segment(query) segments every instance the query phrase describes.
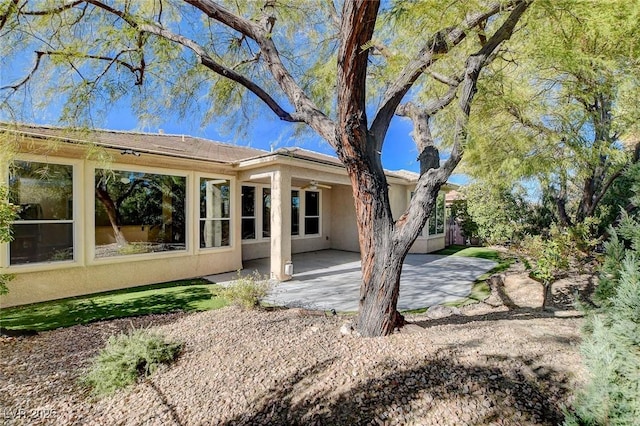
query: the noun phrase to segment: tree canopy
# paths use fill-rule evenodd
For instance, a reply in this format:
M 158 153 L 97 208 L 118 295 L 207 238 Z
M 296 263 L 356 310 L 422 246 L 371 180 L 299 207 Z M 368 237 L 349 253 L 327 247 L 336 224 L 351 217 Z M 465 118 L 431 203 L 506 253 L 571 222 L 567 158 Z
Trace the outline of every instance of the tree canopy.
M 548 19 L 531 19 L 526 37 L 515 34 L 509 52 L 509 60 L 491 65 L 492 78 L 482 81 L 477 105 L 480 110 L 472 118 L 472 141 L 466 155 L 463 169 L 484 182 L 500 181 L 507 185 L 525 179 L 538 190 L 538 197 L 552 201 L 557 221 L 562 227 L 576 225 L 597 214 L 599 205 L 614 181 L 622 175 L 630 164 L 638 161 L 638 134 L 639 112 L 636 101 L 640 92 L 640 72 L 637 64 L 640 53 L 640 5 L 636 2 L 615 1 L 601 2 L 576 2 L 558 1 L 553 9 L 546 9 Z M 492 113 L 492 120 L 482 119 Z
M 195 111 L 204 121 L 225 114 L 236 126 L 266 108 L 282 121 L 304 125 L 331 144 L 352 182 L 363 272 L 357 328 L 364 335 L 388 334 L 403 321 L 396 309 L 402 261 L 434 208 L 437 193 L 461 159 L 467 139 L 467 125 L 482 70 L 493 61 L 502 58 L 502 45 L 511 37 L 533 0 L 476 0 L 446 4 L 431 1 L 413 2 L 345 1 L 338 6 L 331 1 L 305 2 L 282 0 L 215 2 L 211 0 L 159 0 L 142 2 L 129 0 L 68 0 L 62 3 L 48 0 L 8 0 L 0 8 L 0 55 L 4 65 L 33 51 L 27 71 L 0 89 L 0 102 L 5 112 L 16 117 L 37 106 L 62 101 L 62 121 L 92 126 L 95 117 L 115 101 L 129 95 L 137 115 L 144 120 L 174 108 L 191 117 Z M 414 125 L 413 135 L 419 155 L 420 177 L 408 210 L 395 219 L 390 210 L 388 187 L 380 156 L 390 123 L 396 114 L 409 117 Z M 442 147 L 450 147 L 443 165 L 440 161 Z M 553 3 L 537 0 L 543 9 Z

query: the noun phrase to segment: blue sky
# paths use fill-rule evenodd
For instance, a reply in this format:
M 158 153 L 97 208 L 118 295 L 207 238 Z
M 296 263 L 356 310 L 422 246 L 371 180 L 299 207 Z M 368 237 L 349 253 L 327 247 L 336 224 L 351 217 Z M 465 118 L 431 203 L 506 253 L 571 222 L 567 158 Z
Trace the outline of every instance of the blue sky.
M 264 112 L 257 121 L 251 123 L 239 122 L 238 126 L 247 127 L 247 138 L 238 139 L 233 135 L 221 133 L 223 117 L 205 127 L 201 127 L 199 117 L 187 121 L 175 115 L 156 117 L 153 127 L 146 126 L 139 122 L 127 99 L 122 99 L 118 104 L 112 105 L 110 114 L 97 120 L 96 127 L 113 130 L 155 132 L 161 130 L 166 134 L 182 134 L 200 137 L 212 140 L 241 145 L 247 145 L 266 150 L 290 146 L 295 146 L 332 155 L 336 155 L 329 144 L 319 137 L 315 136 L 300 138 L 293 136 L 294 126 L 290 123 L 280 121 L 267 107 L 263 107 Z M 394 117 L 385 141 L 382 158 L 384 167 L 389 170 L 407 170 L 419 172 L 419 165 L 416 159 L 418 152 L 411 137 L 412 125 L 410 120 L 399 117 Z M 31 110 L 23 111 L 24 117 L 19 120 L 33 124 L 57 125 L 63 102 L 52 102 L 42 111 Z M 17 82 L 32 65 L 30 56 L 25 54 L 24 60 L 15 61 L 0 67 L 0 87 Z M 453 175 L 449 181 L 461 184 L 466 183 L 467 179 L 464 175 Z M 9 121 L 8 117 L 0 111 L 0 120 Z

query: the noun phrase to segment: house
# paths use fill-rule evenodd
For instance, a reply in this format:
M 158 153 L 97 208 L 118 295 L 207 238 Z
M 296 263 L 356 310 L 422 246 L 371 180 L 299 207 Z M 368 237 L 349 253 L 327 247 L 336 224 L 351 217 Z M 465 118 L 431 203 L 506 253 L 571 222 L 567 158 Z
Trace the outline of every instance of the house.
M 27 125 L 0 125 L 0 136 L 4 154 L 9 153 L 0 166 L 3 179 L 10 189 L 10 201 L 20 206 L 20 215 L 14 222 L 14 240 L 0 247 L 0 264 L 3 272 L 16 274 L 0 304 L 4 307 L 167 281 L 203 276 L 241 269 L 245 259 L 270 258 L 272 279 L 290 279 L 292 254 L 325 249 L 359 251 L 354 205 L 349 179 L 338 158 L 294 147 L 269 152 L 253 148 L 220 143 L 188 136 L 111 131 L 91 131 Z M 444 193 L 440 195 L 434 214 L 413 246 L 412 253 L 426 253 L 443 248 L 445 243 Z M 397 217 L 406 207 L 419 175 L 407 171 L 387 173 L 393 213 Z

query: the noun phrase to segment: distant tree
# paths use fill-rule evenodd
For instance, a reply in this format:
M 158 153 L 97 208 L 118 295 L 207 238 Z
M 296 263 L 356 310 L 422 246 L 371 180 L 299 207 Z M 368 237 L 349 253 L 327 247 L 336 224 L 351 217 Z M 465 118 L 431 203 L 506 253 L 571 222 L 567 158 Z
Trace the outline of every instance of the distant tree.
M 640 3 L 617 0 L 601 2 L 575 2 L 557 1 L 551 20 L 532 20 L 527 37 L 512 40 L 509 62 L 492 65 L 488 70 L 494 78 L 482 80 L 476 107 L 484 112 L 473 115 L 470 125 L 471 140 L 464 158 L 465 171 L 488 185 L 498 181 L 507 186 L 525 179 L 535 182 L 553 210 L 555 223 L 564 228 L 580 225 L 587 218 L 600 216 L 598 209 L 612 186 L 638 158 L 638 126 L 640 115 L 637 103 L 640 92 L 640 69 L 637 65 L 640 48 Z M 493 114 L 493 120 L 483 119 L 489 113 Z
M 458 199 L 460 200 L 454 200 L 451 205 L 451 216 L 460 226 L 461 232 L 465 239 L 472 240 L 478 238 L 478 226 L 473 219 L 468 210 L 467 201 Z
M 97 102 L 105 106 L 129 94 L 140 117 L 158 116 L 162 110 L 178 106 L 187 118 L 195 111 L 207 118 L 223 115 L 244 123 L 244 114 L 262 110 L 256 107 L 258 100 L 283 121 L 305 125 L 330 144 L 345 167 L 352 184 L 362 261 L 362 278 L 357 329 L 364 336 L 386 335 L 404 322 L 397 308 L 401 268 L 405 257 L 433 209 L 438 192 L 461 159 L 467 136 L 467 125 L 481 70 L 499 57 L 501 45 L 512 36 L 515 27 L 534 0 L 475 0 L 445 4 L 426 2 L 392 2 L 382 11 L 378 0 L 343 1 L 340 12 L 333 2 L 268 1 L 229 1 L 224 4 L 208 0 L 103 1 L 97 0 L 54 1 L 8 0 L 0 6 L 0 57 L 5 64 L 28 51 L 35 52 L 31 69 L 0 91 L 6 112 L 20 111 L 19 99 L 29 99 L 29 88 L 39 82 L 50 90 L 37 90 L 38 102 L 51 100 L 51 90 L 64 104 L 62 119 L 89 124 Z M 387 182 L 380 157 L 390 123 L 397 113 L 412 119 L 421 173 L 409 208 L 398 219 L 392 216 Z M 449 125 L 442 127 L 451 153 L 441 166 L 438 146 L 430 131 L 437 113 L 450 116 Z M 46 69 L 46 79 L 37 76 Z
M 477 182 L 469 185 L 462 190 L 466 200 L 468 215 L 475 225 L 477 237 L 487 244 L 502 244 L 518 241 L 523 235 L 527 225 L 529 208 L 522 195 L 497 183 L 492 185 Z

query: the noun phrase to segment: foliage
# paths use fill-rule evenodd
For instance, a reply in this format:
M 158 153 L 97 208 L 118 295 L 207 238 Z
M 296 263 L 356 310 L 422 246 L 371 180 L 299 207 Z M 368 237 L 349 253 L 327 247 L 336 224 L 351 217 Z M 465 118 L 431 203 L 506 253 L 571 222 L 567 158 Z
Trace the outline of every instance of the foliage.
M 522 242 L 522 247 L 528 255 L 530 264 L 532 268 L 530 276 L 546 285 L 548 285 L 557 280 L 559 275 L 569 267 L 569 257 L 571 253 L 569 242 L 566 234 L 560 234 L 552 238 L 546 238 L 539 236 L 528 237 Z
M 597 210 L 598 226 L 598 235 L 606 234 L 608 228 L 615 225 L 621 219 L 621 210 L 630 213 L 637 211 L 640 200 L 636 194 L 640 194 L 640 163 L 636 163 L 627 167 L 616 181 L 612 185 L 610 189 L 603 198 Z
M 267 277 L 261 276 L 259 272 L 255 271 L 249 275 L 243 275 L 238 271 L 236 279 L 228 286 L 223 288 L 219 295 L 232 304 L 247 309 L 253 309 L 260 306 L 260 302 L 266 297 L 271 289 L 272 285 Z
M 582 347 L 583 356 L 590 375 L 590 380 L 586 388 L 578 395 L 575 405 L 575 412 L 567 416 L 566 425 L 635 425 L 640 417 L 640 335 L 640 224 L 638 220 L 625 215 L 618 228 L 611 230 L 611 238 L 606 244 L 606 259 L 601 271 L 600 283 L 597 290 L 596 301 L 601 304 L 599 308 L 588 312 L 589 318 L 584 331 L 585 337 Z
M 465 238 L 470 240 L 478 237 L 478 225 L 474 221 L 468 211 L 467 202 L 466 200 L 454 200 L 451 206 L 451 216 L 459 223 L 461 228 L 462 234 Z
M 147 377 L 154 373 L 161 364 L 167 364 L 174 361 L 182 348 L 182 344 L 173 342 L 166 342 L 162 336 L 144 329 L 136 329 L 128 334 L 121 333 L 120 335 L 110 337 L 106 345 L 94 360 L 89 370 L 83 378 L 83 382 L 92 387 L 95 395 L 100 396 L 110 395 L 117 390 L 132 384 L 140 377 Z
M 519 241 L 525 229 L 527 206 L 521 194 L 497 185 L 487 185 L 477 182 L 471 184 L 464 188 L 463 192 L 467 202 L 467 210 L 469 217 L 477 228 L 477 236 L 483 241 L 490 244 L 501 244 Z
M 640 39 L 632 35 L 640 34 L 640 3 L 617 0 L 602 2 L 587 2 L 561 0 L 554 2 L 554 8 L 539 7 L 527 30 L 515 35 L 512 41 L 518 47 L 509 54 L 512 62 L 491 67 L 489 71 L 494 78 L 482 80 L 475 114 L 470 122 L 470 141 L 463 161 L 466 172 L 487 185 L 498 183 L 506 187 L 525 180 L 534 184 L 532 194 L 553 212 L 554 222 L 561 226 L 576 226 L 588 217 L 607 215 L 596 211 L 625 167 L 635 161 L 633 152 L 638 141 L 638 110 L 636 102 L 640 88 L 640 74 L 636 59 L 640 50 Z M 620 208 L 614 207 L 608 211 L 615 216 Z
M 8 201 L 8 191 L 5 185 L 0 185 L 0 243 L 10 242 L 12 239 L 12 231 L 11 226 L 12 222 L 17 216 L 18 207 Z M 13 279 L 13 274 L 4 274 L 0 273 L 0 295 L 7 294 L 9 290 L 6 284 Z
M 220 287 L 205 280 L 196 279 L 143 286 L 84 296 L 0 309 L 0 323 L 4 328 L 43 331 L 104 320 L 152 314 L 161 314 L 179 311 L 193 312 L 218 309 L 227 305 L 226 301 L 219 295 Z

